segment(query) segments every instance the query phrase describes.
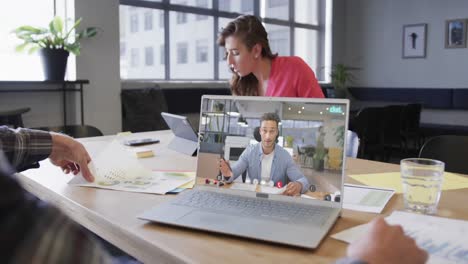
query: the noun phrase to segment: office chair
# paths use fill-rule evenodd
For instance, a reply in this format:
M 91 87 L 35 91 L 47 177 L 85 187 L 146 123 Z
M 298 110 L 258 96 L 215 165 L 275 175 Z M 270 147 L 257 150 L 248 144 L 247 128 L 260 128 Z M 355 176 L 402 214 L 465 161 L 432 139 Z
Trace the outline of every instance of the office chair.
M 93 126 L 87 125 L 68 125 L 66 126 L 42 127 L 32 128 L 34 129 L 57 132 L 65 134 L 70 136 L 74 138 L 95 137 L 99 136 L 103 136 L 103 133 L 97 128 Z
M 162 130 L 168 129 L 167 124 L 161 116 L 161 112 L 168 112 L 168 108 L 163 91 L 158 86 L 149 88 L 130 90 L 124 90 L 121 92 L 122 114 L 123 119 L 122 122 L 122 131 L 141 132 L 147 131 Z
M 22 118 L 22 114 L 23 114 L 32 110 L 28 107 L 25 108 L 21 108 L 12 110 L 4 111 L 0 111 L 0 125 L 6 125 L 15 128 L 20 127 L 24 127 L 23 121 Z
M 375 107 L 369 107 L 361 110 L 354 119 L 355 124 L 353 129 L 357 134 L 360 140 L 359 153 L 360 158 L 376 160 L 378 156 L 381 160 L 385 160 L 384 137 L 384 131 L 383 108 Z
M 420 117 L 422 108 L 422 104 L 409 104 L 404 106 L 402 117 L 402 124 L 400 133 L 404 148 L 406 153 L 410 152 L 409 151 L 409 144 L 413 143 L 415 149 L 419 151 L 424 141 L 424 137 L 420 130 Z
M 448 135 L 442 135 L 430 139 L 423 145 L 419 154 L 419 158 L 426 158 L 439 160 L 445 162 L 445 170 L 451 172 L 457 173 L 468 174 L 468 163 L 466 159 L 468 155 L 468 136 Z

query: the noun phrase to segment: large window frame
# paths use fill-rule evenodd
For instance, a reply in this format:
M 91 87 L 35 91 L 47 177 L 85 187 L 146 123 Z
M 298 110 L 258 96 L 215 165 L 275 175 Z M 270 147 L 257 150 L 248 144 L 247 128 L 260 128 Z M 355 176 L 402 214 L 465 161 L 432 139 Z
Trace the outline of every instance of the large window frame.
M 169 12 L 174 11 L 189 14 L 194 14 L 198 16 L 209 16 L 213 17 L 213 30 L 215 33 L 212 41 L 216 43 L 219 31 L 219 19 L 224 18 L 233 19 L 242 14 L 237 12 L 230 12 L 219 10 L 218 1 L 212 0 L 212 8 L 206 8 L 173 3 L 168 0 L 162 0 L 159 2 L 140 0 L 120 0 L 120 5 L 134 7 L 149 8 L 161 10 L 164 14 L 164 26 L 165 72 L 163 80 L 170 81 L 176 81 L 181 79 L 171 78 L 170 66 L 170 47 L 176 48 L 176 45 L 172 45 L 170 38 L 170 33 Z M 262 22 L 267 24 L 284 26 L 289 27 L 289 36 L 290 52 L 289 56 L 295 54 L 295 29 L 299 28 L 317 31 L 322 39 L 319 43 L 325 43 L 327 37 L 325 33 L 326 21 L 326 16 L 331 14 L 326 14 L 324 7 L 320 7 L 324 10 L 320 14 L 318 25 L 295 22 L 295 0 L 289 0 L 288 4 L 289 10 L 289 19 L 287 20 L 265 17 L 260 17 L 260 0 L 253 0 L 253 14 L 261 19 Z M 214 81 L 225 80 L 219 77 L 219 64 L 220 56 L 218 48 L 215 48 L 211 51 L 213 56 L 214 78 L 206 80 Z M 332 59 L 322 55 L 320 65 L 328 65 Z M 316 73 L 317 79 L 325 81 L 329 80 L 325 73 Z M 325 54 L 331 51 L 325 51 L 325 47 L 318 48 Z M 327 48 L 331 50 L 331 43 L 329 43 Z M 320 0 L 318 5 L 322 5 Z M 162 79 L 153 79 L 157 81 Z

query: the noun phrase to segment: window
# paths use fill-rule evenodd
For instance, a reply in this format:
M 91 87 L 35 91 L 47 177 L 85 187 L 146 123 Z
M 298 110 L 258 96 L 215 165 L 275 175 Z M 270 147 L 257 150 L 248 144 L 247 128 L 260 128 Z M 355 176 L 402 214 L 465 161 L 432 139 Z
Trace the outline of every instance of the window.
M 21 43 L 11 31 L 15 28 L 24 25 L 34 25 L 47 27 L 53 15 L 53 1 L 36 1 L 14 0 L 16 1 L 3 2 L 1 14 L 0 33 L 0 80 L 40 80 L 44 78 L 43 72 L 37 69 L 42 69 L 39 53 L 28 54 L 28 52 L 16 53 L 15 46 Z M 69 65 L 71 64 L 69 60 Z
M 287 6 L 289 1 L 290 0 L 267 0 L 268 6 L 269 8 L 281 6 Z
M 130 32 L 133 33 L 138 32 L 138 14 L 132 14 L 130 17 Z
M 127 25 L 120 28 L 120 41 L 124 44 L 126 51 L 122 51 L 120 58 L 121 72 L 122 78 L 135 79 L 150 79 L 161 78 L 167 80 L 225 80 L 231 78 L 232 74 L 224 57 L 224 48 L 217 47 L 215 40 L 220 31 L 227 23 L 240 14 L 258 14 L 266 28 L 272 50 L 282 56 L 297 55 L 304 59 L 315 72 L 319 81 L 328 80 L 330 74 L 325 70 L 321 70 L 326 65 L 331 65 L 331 10 L 333 1 L 325 0 L 264 0 L 260 1 L 246 0 L 127 0 L 120 0 L 120 25 Z M 132 49 L 136 49 L 141 53 L 142 61 L 138 61 L 138 53 L 132 56 Z M 142 29 L 138 29 L 140 17 L 143 24 Z M 148 47 L 153 47 L 152 56 L 150 54 Z M 217 3 L 217 9 L 213 9 L 213 3 Z M 215 23 L 218 28 L 214 28 Z
M 261 17 L 265 17 L 279 19 L 288 20 L 289 18 L 289 5 L 287 0 L 265 0 L 267 1 L 262 1 L 260 2 L 266 5 L 262 8 Z
M 131 67 L 135 68 L 138 67 L 139 62 L 139 58 L 138 49 L 136 48 L 132 48 L 131 51 Z
M 207 8 L 208 6 L 208 0 L 196 0 L 196 6 L 198 7 Z M 196 15 L 196 20 L 204 20 L 208 19 L 208 17 L 204 15 Z
M 126 47 L 125 42 L 120 42 L 120 56 L 123 57 L 126 55 Z
M 187 15 L 186 13 L 178 12 L 177 15 L 177 24 L 185 24 L 187 21 Z
M 159 24 L 160 28 L 164 28 L 164 12 L 161 12 L 159 16 Z
M 153 16 L 152 11 L 146 11 L 144 17 L 144 27 L 145 31 L 147 31 L 152 30 L 153 26 Z
M 267 31 L 270 45 L 270 47 L 273 53 L 277 53 L 281 56 L 285 56 L 290 54 L 290 32 L 289 27 L 266 24 L 265 26 Z
M 254 7 L 254 1 L 248 0 L 241 0 L 241 6 L 240 11 L 243 13 L 250 13 L 253 11 Z
M 145 47 L 145 65 L 148 66 L 153 66 L 154 62 L 154 60 L 153 47 Z
M 231 1 L 229 0 L 219 0 L 218 2 L 218 6 L 219 10 L 226 11 L 231 11 L 230 8 Z
M 165 46 L 164 44 L 160 46 L 160 64 L 163 65 L 165 64 Z
M 207 62 L 208 60 L 208 41 L 206 40 L 197 40 L 196 45 L 196 62 L 199 63 Z
M 177 63 L 180 64 L 186 64 L 188 61 L 188 44 L 184 42 L 185 43 L 177 43 Z
M 120 57 L 120 74 L 122 79 L 164 79 L 166 75 L 166 65 L 158 63 L 159 57 L 159 47 L 165 44 L 164 34 L 166 28 L 157 26 L 158 21 L 154 22 L 156 18 L 164 17 L 164 11 L 159 9 L 137 7 L 129 10 L 129 6 L 120 5 L 120 25 L 128 24 L 131 19 L 131 15 L 136 15 L 143 20 L 141 28 L 138 33 L 125 34 L 121 27 L 120 32 L 120 42 L 124 44 L 126 51 Z M 132 49 L 136 50 L 132 54 Z M 147 29 L 151 26 L 151 29 Z M 164 53 L 163 58 L 164 61 Z

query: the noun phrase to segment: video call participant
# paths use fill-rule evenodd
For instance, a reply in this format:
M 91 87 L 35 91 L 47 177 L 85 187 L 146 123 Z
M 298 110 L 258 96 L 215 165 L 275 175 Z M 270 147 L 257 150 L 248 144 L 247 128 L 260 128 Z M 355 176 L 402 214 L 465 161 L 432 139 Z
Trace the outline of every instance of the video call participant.
M 223 29 L 218 39 L 218 44 L 226 49 L 226 59 L 229 67 L 233 73 L 230 83 L 231 90 L 233 95 L 261 96 L 290 97 L 304 97 L 323 98 L 324 96 L 313 71 L 300 57 L 294 56 L 278 56 L 278 54 L 273 54 L 270 48 L 267 33 L 260 20 L 256 17 L 252 15 L 242 15 L 227 24 Z
M 279 134 L 278 125 L 280 119 L 276 113 L 265 113 L 261 118 L 260 134 L 261 138 L 261 143 L 253 146 L 249 146 L 241 155 L 235 165 L 231 168 L 228 161 L 220 160 L 220 170 L 223 175 L 230 178 L 229 182 L 235 180 L 238 176 L 247 171 L 251 181 L 257 180 L 259 182 L 263 180 L 268 182 L 273 181 L 274 185 L 278 187 L 278 182 L 284 185 L 287 183 L 284 195 L 295 196 L 306 192 L 309 187 L 309 182 L 298 167 L 294 162 L 290 154 L 280 146 L 275 143 Z

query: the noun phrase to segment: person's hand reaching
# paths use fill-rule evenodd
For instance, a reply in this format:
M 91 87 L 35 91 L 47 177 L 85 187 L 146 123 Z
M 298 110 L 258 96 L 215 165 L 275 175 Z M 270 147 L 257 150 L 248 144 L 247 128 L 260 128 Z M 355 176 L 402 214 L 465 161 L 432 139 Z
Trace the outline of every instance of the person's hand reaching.
M 91 158 L 86 150 L 82 144 L 74 139 L 68 136 L 56 133 L 51 133 L 52 139 L 52 151 L 49 157 L 50 161 L 55 165 L 59 167 L 67 174 L 71 172 L 75 175 L 81 171 L 83 176 L 87 181 L 92 182 L 94 181 L 94 177 L 89 169 L 88 164 L 91 160 Z
M 383 264 L 389 263 L 410 264 L 424 263 L 428 260 L 428 256 L 427 252 L 418 247 L 412 238 L 404 234 L 402 227 L 397 225 L 393 226 L 387 224 L 383 218 L 380 217 L 373 220 L 370 224 L 370 228 L 364 237 L 350 244 L 347 250 L 347 256 L 353 259 L 358 259 L 366 262 L 370 264 L 376 263 Z
M 286 187 L 285 192 L 284 190 L 283 195 L 293 196 L 297 196 L 301 194 L 302 187 L 302 183 L 298 182 L 290 182 Z

